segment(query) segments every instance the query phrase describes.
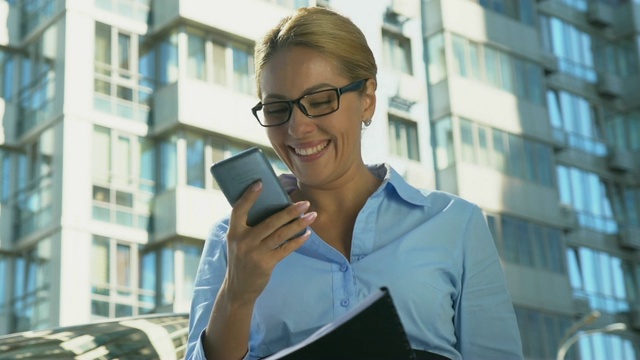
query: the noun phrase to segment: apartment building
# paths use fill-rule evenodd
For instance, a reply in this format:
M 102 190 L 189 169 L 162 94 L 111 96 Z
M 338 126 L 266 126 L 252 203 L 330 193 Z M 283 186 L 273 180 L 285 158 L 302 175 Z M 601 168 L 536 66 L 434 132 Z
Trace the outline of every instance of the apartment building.
M 372 125 L 363 132 L 363 150 L 366 162 L 389 162 L 416 186 L 451 191 L 479 204 L 485 212 L 501 256 L 519 322 L 527 359 L 553 359 L 565 332 L 595 309 L 602 315 L 583 329 L 595 330 L 570 349 L 567 359 L 635 359 L 640 353 L 640 100 L 640 5 L 639 1 L 534 0 L 270 0 L 203 1 L 189 0 L 0 0 L 0 111 L 0 334 L 146 313 L 187 311 L 201 249 L 213 223 L 230 209 L 207 170 L 210 164 L 254 145 L 264 148 L 278 172 L 286 172 L 249 110 L 257 101 L 253 79 L 253 43 L 269 28 L 296 7 L 314 5 L 331 7 L 350 17 L 364 30 L 379 64 L 378 106 Z M 603 334 L 594 331 L 618 321 L 627 324 L 627 331 Z
M 0 129 L 1 195 L 0 220 L 0 333 L 82 323 L 108 318 L 158 312 L 187 312 L 202 246 L 214 222 L 230 210 L 208 171 L 210 164 L 254 145 L 265 149 L 278 173 L 287 170 L 271 149 L 265 133 L 249 111 L 257 100 L 253 75 L 253 45 L 258 38 L 296 7 L 316 5 L 314 1 L 283 1 L 241 0 L 232 2 L 111 0 L 29 0 L 0 2 L 0 44 L 2 125 Z M 417 0 L 391 12 L 390 1 L 372 1 L 367 4 L 343 1 L 341 8 L 366 30 L 380 65 L 379 105 L 372 125 L 363 133 L 367 162 L 391 162 L 416 185 L 433 188 L 435 184 L 430 146 L 425 73 L 422 58 L 422 25 Z
M 528 359 L 556 359 L 556 351 L 581 323 L 585 325 L 576 345 L 570 348 L 567 359 L 635 359 L 640 355 L 639 320 L 640 258 L 640 105 L 639 87 L 640 1 L 532 0 L 433 0 L 423 2 L 430 116 L 433 128 L 436 173 L 438 188 L 456 193 L 479 204 L 485 211 L 503 262 L 523 338 L 524 352 Z M 602 332 L 604 326 L 622 322 L 629 330 L 620 332 Z

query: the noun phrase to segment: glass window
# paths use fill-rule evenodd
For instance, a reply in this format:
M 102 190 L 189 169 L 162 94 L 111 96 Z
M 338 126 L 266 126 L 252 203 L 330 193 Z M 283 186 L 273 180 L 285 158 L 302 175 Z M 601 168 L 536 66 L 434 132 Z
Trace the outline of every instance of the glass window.
M 503 88 L 502 83 L 500 77 L 499 56 L 499 52 L 489 47 L 484 47 L 485 61 L 485 66 L 487 77 L 487 81 L 492 85 L 499 88 Z
M 438 34 L 430 37 L 427 44 L 429 60 L 428 61 L 428 68 L 429 84 L 435 84 L 443 80 L 447 77 L 446 62 L 443 32 Z
M 217 43 L 213 41 L 213 83 L 221 85 L 226 85 L 227 81 L 227 68 L 226 53 L 227 51 L 225 46 Z
M 178 78 L 178 49 L 177 45 L 178 41 L 178 36 L 176 32 L 173 32 L 160 42 L 159 49 L 159 81 L 161 86 L 175 82 Z
M 187 71 L 187 75 L 192 78 L 202 80 L 206 80 L 205 63 L 205 40 L 200 36 L 190 33 L 188 33 L 188 48 Z
M 254 68 L 253 59 L 253 55 L 246 50 L 237 47 L 233 47 L 233 58 L 234 90 L 248 94 L 254 94 L 254 84 L 252 80 Z
M 205 188 L 205 157 L 204 159 L 205 141 L 203 137 L 188 133 L 186 137 L 187 155 L 186 159 L 187 165 L 187 184 L 194 187 Z
M 463 77 L 467 77 L 469 72 L 468 70 L 467 51 L 468 44 L 467 40 L 461 37 L 456 35 L 452 35 L 452 43 L 454 55 L 454 61 L 455 73 Z
M 476 163 L 476 156 L 473 124 L 472 122 L 464 119 L 460 119 L 461 147 L 462 145 L 461 153 L 463 161 L 474 163 Z
M 435 153 L 438 170 L 443 170 L 455 164 L 454 147 L 451 119 L 447 117 L 446 119 L 439 120 L 435 123 L 436 145 Z
M 413 73 L 412 58 L 411 43 L 410 39 L 398 34 L 387 31 L 383 31 L 382 35 L 383 41 L 383 64 L 384 64 L 392 69 L 405 74 L 412 75 Z
M 46 238 L 39 241 L 36 245 L 17 254 L 14 261 L 14 289 L 12 302 L 12 310 L 15 321 L 11 326 L 11 332 L 41 329 L 51 326 L 50 319 L 50 312 L 51 254 L 51 238 Z
M 159 191 L 162 191 L 175 188 L 177 181 L 177 150 L 176 146 L 177 136 L 171 136 L 160 141 L 159 148 L 160 163 L 159 170 L 160 172 L 158 182 Z
M 164 247 L 161 251 L 161 268 L 160 272 L 161 280 L 160 305 L 168 305 L 173 304 L 175 297 L 175 281 L 174 276 L 175 268 L 174 249 L 169 247 Z
M 391 154 L 417 161 L 420 161 L 417 128 L 417 124 L 413 121 L 401 119 L 390 115 L 389 118 L 389 141 Z

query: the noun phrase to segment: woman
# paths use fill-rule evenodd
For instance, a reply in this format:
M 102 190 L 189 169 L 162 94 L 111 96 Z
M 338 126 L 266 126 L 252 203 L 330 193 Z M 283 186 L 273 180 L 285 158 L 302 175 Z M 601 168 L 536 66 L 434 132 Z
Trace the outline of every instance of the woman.
M 191 312 L 188 358 L 226 359 L 261 358 L 302 340 L 320 327 L 346 312 L 374 290 L 384 286 L 389 288 L 413 348 L 441 355 L 451 359 L 522 359 L 521 346 L 514 314 L 497 253 L 483 216 L 478 207 L 450 194 L 434 191 L 421 191 L 410 186 L 389 165 L 367 166 L 361 156 L 361 130 L 371 122 L 376 106 L 376 63 L 362 32 L 346 17 L 322 8 L 305 8 L 284 19 L 257 44 L 255 52 L 258 95 L 261 100 L 253 111 L 260 124 L 265 127 L 272 146 L 293 174 L 280 178 L 295 204 L 254 227 L 245 226 L 247 212 L 262 190 L 259 183 L 251 187 L 233 209 L 229 218 L 219 222 L 206 243 L 197 276 Z M 311 230 L 281 246 L 277 245 L 306 227 Z

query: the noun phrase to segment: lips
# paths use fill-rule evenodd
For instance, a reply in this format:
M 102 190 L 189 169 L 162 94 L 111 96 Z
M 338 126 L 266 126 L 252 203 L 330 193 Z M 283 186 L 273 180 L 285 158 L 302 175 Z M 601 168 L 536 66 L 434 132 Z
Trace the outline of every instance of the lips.
M 314 146 L 306 147 L 291 147 L 297 156 L 311 156 L 319 153 L 327 147 L 329 143 L 329 141 L 325 141 L 325 142 L 318 144 Z

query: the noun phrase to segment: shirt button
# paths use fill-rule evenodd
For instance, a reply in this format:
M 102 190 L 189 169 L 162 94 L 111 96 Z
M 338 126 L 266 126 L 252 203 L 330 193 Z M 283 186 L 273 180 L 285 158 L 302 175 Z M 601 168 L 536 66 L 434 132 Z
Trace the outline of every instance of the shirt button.
M 341 266 L 340 269 L 341 272 L 346 272 L 348 268 L 349 267 L 345 264 Z
M 348 306 L 350 302 L 348 298 L 347 300 L 346 298 L 342 300 L 341 301 L 340 303 L 342 307 L 346 307 Z

